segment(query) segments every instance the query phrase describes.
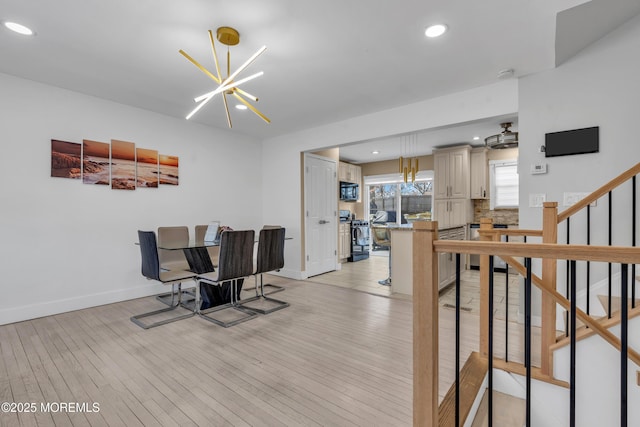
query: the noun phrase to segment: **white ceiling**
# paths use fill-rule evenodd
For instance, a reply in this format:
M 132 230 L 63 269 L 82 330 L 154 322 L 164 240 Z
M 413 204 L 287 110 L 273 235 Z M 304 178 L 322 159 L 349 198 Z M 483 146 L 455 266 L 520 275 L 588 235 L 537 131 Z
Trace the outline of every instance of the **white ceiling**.
M 326 0 L 319 2 L 292 0 L 237 0 L 230 3 L 212 0 L 91 0 L 2 0 L 0 20 L 17 21 L 33 28 L 38 36 L 29 38 L 0 29 L 1 72 L 181 118 L 195 108 L 193 98 L 217 86 L 177 52 L 180 48 L 214 71 L 207 30 L 230 25 L 241 33 L 241 44 L 231 48 L 232 71 L 264 44 L 268 49 L 239 78 L 261 70 L 266 74 L 242 87 L 260 98 L 257 107 L 273 121 L 269 126 L 250 112 L 232 109 L 233 131 L 264 139 L 495 82 L 499 70 L 513 68 L 516 78 L 555 66 L 556 38 L 556 17 L 559 12 L 582 3 L 586 0 L 429 0 L 396 2 L 377 0 Z M 476 134 L 483 138 L 500 130 L 500 117 L 475 129 L 468 124 L 456 135 L 449 129 L 428 133 L 437 146 Z M 215 98 L 191 120 L 214 127 L 227 128 L 222 101 Z M 445 22 L 450 30 L 440 39 L 426 39 L 424 27 L 436 22 Z M 612 8 L 620 2 L 630 12 L 638 0 L 593 0 Z M 218 56 L 224 57 L 225 49 L 218 45 Z M 354 153 L 350 160 L 364 161 Z M 599 28 L 601 35 L 611 29 Z M 573 25 L 575 20 L 563 20 Z

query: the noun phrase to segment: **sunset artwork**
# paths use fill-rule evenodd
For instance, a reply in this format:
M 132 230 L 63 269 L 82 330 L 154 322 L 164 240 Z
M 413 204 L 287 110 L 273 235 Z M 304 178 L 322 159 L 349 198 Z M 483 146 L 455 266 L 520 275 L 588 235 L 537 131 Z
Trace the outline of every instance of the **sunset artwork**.
M 136 148 L 136 171 L 137 179 L 136 183 L 137 187 L 156 188 L 158 187 L 159 178 L 158 157 L 158 151 L 144 148 Z
M 136 186 L 136 155 L 135 144 L 131 142 L 112 140 L 111 143 L 111 183 L 112 189 L 131 190 L 135 190 Z
M 178 171 L 179 157 L 160 154 L 159 156 L 160 172 L 160 184 L 171 185 L 178 185 L 179 175 Z
M 81 155 L 82 145 L 78 143 L 69 142 L 51 139 L 51 177 L 58 177 L 75 179 L 79 179 L 81 176 Z
M 83 140 L 83 146 L 82 177 L 83 183 L 88 184 L 108 185 L 110 176 L 109 159 L 109 144 L 106 143 L 88 140 Z

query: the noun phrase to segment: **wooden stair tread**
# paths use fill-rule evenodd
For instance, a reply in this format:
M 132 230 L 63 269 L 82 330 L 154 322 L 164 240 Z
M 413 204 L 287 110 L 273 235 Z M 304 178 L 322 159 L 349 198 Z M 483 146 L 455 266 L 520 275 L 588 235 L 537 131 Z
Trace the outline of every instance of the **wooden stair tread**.
M 476 352 L 472 352 L 460 372 L 460 418 L 463 423 L 467 418 L 482 385 L 488 369 L 488 362 L 486 358 L 482 357 Z M 455 382 L 450 388 L 439 406 L 439 425 L 444 426 L 451 426 L 455 425 Z
M 619 311 L 621 308 L 621 297 L 617 296 L 611 296 L 611 305 L 612 313 Z M 598 298 L 602 306 L 606 311 L 608 307 L 608 295 L 598 295 Z M 636 298 L 635 301 L 635 305 L 636 307 L 640 306 L 640 299 Z M 629 303 L 629 307 L 631 310 L 631 304 Z M 630 303 L 631 299 L 629 296 L 629 301 Z
M 611 318 L 605 316 L 597 319 L 598 323 L 603 327 L 607 329 L 613 327 L 621 322 L 620 309 L 620 303 L 618 300 L 618 310 L 613 312 Z M 576 340 L 578 341 L 596 334 L 594 330 L 586 326 L 576 329 Z M 550 346 L 550 350 L 554 351 L 570 344 L 570 337 L 567 337 L 563 335 L 556 343 Z M 640 300 L 634 309 L 630 308 L 629 307 L 628 316 L 629 320 L 640 315 Z M 614 302 L 612 298 L 612 308 L 614 307 L 613 302 Z
M 495 427 L 505 427 L 524 426 L 526 419 L 526 404 L 525 400 L 506 394 L 495 391 L 493 393 L 493 416 L 492 425 Z M 471 427 L 483 427 L 488 425 L 488 395 L 485 391 L 477 413 Z
M 493 367 L 508 372 L 523 376 L 526 376 L 526 369 L 523 364 L 514 362 L 506 362 L 503 360 L 494 358 Z M 565 388 L 569 388 L 569 384 L 565 381 L 559 380 L 547 375 L 543 374 L 540 368 L 534 366 L 531 370 L 531 377 L 536 380 L 545 382 L 547 383 Z

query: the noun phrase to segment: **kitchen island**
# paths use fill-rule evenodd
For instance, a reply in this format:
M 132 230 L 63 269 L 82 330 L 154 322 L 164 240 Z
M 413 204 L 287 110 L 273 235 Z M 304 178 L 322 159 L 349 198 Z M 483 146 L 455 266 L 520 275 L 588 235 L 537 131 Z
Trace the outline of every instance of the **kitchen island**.
M 412 224 L 404 224 L 402 225 L 389 225 L 391 240 L 391 281 L 392 293 L 397 293 L 407 295 L 412 295 L 413 287 L 413 229 Z M 455 257 L 451 254 L 443 253 L 438 255 L 439 265 L 439 291 L 455 280 Z M 438 229 L 439 240 L 466 240 L 466 225 L 452 225 Z M 464 265 L 460 266 L 463 270 Z

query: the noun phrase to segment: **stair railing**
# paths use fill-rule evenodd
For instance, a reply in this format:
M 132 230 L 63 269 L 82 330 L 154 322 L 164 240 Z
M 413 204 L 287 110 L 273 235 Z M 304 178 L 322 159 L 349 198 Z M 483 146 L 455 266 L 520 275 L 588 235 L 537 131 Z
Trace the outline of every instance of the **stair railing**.
M 640 366 L 640 354 L 628 347 L 627 304 L 623 304 L 620 340 L 576 306 L 575 289 L 575 273 L 572 277 L 572 297 L 570 301 L 560 294 L 543 279 L 534 275 L 531 266 L 531 259 L 552 260 L 569 260 L 571 270 L 575 270 L 576 261 L 612 262 L 621 265 L 622 277 L 621 289 L 624 297 L 628 289 L 627 265 L 640 262 L 640 249 L 614 246 L 561 245 L 546 243 L 525 243 L 482 241 L 460 241 L 438 240 L 437 222 L 414 222 L 413 237 L 413 367 L 414 377 L 413 402 L 414 426 L 438 426 L 438 355 L 438 253 L 456 253 L 456 286 L 460 284 L 460 254 L 481 254 L 481 274 L 488 276 L 489 286 L 487 318 L 493 319 L 492 293 L 493 285 L 493 256 L 500 256 L 525 277 L 525 357 L 526 381 L 526 425 L 531 426 L 531 289 L 533 284 L 564 307 L 569 302 L 571 333 L 570 414 L 570 425 L 575 426 L 576 389 L 575 366 L 575 350 L 576 322 L 579 317 L 619 350 L 621 355 L 620 424 L 626 427 L 627 411 L 627 359 Z M 487 338 L 489 389 L 489 426 L 492 426 L 492 372 L 493 351 L 492 340 L 493 330 L 490 319 Z M 456 327 L 456 353 L 460 352 L 460 334 Z M 459 324 L 460 302 L 456 297 L 456 317 Z M 488 269 L 482 270 L 482 257 L 488 257 Z M 513 257 L 523 257 L 525 261 L 524 267 Z M 460 425 L 458 404 L 456 406 L 457 425 Z M 455 386 L 457 394 L 460 387 L 457 377 Z M 456 358 L 456 371 L 460 369 L 458 356 Z

